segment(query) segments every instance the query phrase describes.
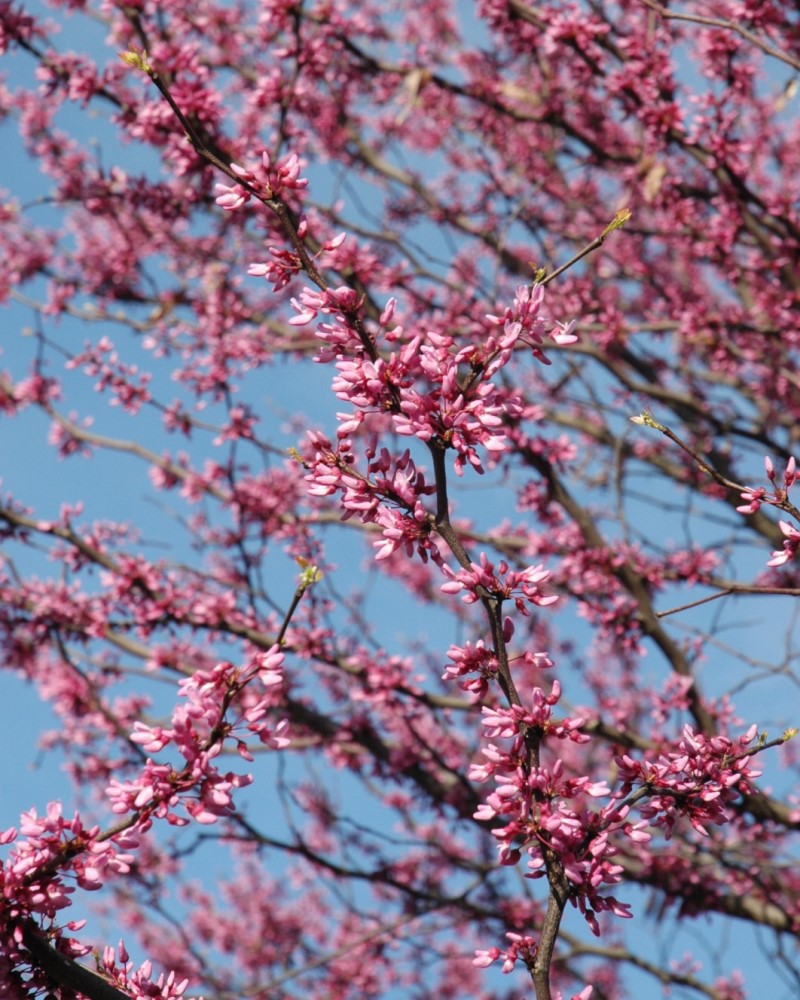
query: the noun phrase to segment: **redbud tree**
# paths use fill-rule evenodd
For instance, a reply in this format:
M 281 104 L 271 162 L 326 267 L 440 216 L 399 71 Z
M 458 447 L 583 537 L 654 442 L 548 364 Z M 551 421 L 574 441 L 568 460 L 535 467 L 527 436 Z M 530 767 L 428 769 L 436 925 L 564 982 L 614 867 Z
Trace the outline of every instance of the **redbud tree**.
M 63 791 L 0 816 L 0 997 L 91 998 L 566 998 L 795 996 L 800 982 L 796 721 L 800 514 L 792 499 L 800 423 L 800 130 L 797 125 L 800 17 L 792 0 L 485 0 L 415 4 L 367 0 L 53 0 L 0 4 L 3 140 L 0 403 L 4 477 L 0 499 L 0 639 L 6 699 L 30 686 L 51 708 L 39 745 L 67 771 Z M 3 773 L 27 766 L 23 753 L 4 740 Z M 745 975 L 759 950 L 774 980 Z

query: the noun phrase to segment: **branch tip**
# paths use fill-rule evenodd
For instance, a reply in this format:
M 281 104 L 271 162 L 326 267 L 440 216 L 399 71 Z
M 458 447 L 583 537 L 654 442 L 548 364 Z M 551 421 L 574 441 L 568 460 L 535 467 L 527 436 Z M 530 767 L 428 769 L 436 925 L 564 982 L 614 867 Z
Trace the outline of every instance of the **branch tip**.
M 612 232 L 623 227 L 630 219 L 632 215 L 631 210 L 627 208 L 624 208 L 617 212 L 613 220 L 603 231 L 601 235 L 601 239 L 605 239 Z
M 151 76 L 154 72 L 147 58 L 147 52 L 143 49 L 139 49 L 132 45 L 127 51 L 119 53 L 120 59 L 129 67 L 140 70 Z

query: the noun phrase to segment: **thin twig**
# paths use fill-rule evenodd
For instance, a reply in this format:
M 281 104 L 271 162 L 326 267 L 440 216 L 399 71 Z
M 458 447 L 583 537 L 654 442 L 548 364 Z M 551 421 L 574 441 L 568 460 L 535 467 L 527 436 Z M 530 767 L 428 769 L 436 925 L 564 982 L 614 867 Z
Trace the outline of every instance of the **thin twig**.
M 796 70 L 800 71 L 800 61 L 762 40 L 754 32 L 750 31 L 734 21 L 728 21 L 720 17 L 708 17 L 703 14 L 683 14 L 678 11 L 668 10 L 655 0 L 642 0 L 643 4 L 662 16 L 665 21 L 687 21 L 693 24 L 701 24 L 709 28 L 722 28 L 726 31 L 731 31 L 745 39 L 767 55 L 777 59 Z
M 702 15 L 690 14 L 668 10 L 655 0 L 641 0 L 645 5 L 665 19 L 694 23 L 710 27 L 716 27 L 736 33 L 766 54 L 783 62 L 796 70 L 800 72 L 800 61 L 764 41 L 756 34 L 733 21 Z
M 738 594 L 745 594 L 749 596 L 774 595 L 793 596 L 800 596 L 800 588 L 763 587 L 744 585 L 734 585 L 726 588 L 716 593 L 688 603 L 655 613 L 657 618 L 662 618 L 688 610 L 727 596 Z

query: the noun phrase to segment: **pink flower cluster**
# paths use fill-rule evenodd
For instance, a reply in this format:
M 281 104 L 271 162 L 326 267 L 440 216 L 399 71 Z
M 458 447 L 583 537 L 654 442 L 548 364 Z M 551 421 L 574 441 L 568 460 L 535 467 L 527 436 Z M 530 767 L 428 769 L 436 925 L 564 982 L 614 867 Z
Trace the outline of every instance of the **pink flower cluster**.
M 305 264 L 299 253 L 279 247 L 269 245 L 267 249 L 271 259 L 265 262 L 257 262 L 250 265 L 247 272 L 251 276 L 262 277 L 271 282 L 276 292 L 288 285 L 292 278 L 303 270 Z M 349 288 L 344 287 L 337 289 L 327 289 L 321 299 L 333 303 L 332 309 L 343 308 L 337 300 L 337 293 L 345 301 L 356 294 Z M 343 233 L 324 243 L 313 257 L 317 257 L 326 252 L 332 252 L 340 246 L 346 237 Z M 292 306 L 300 311 L 300 315 L 289 321 L 290 325 L 302 325 L 306 321 L 302 319 L 303 308 L 292 298 Z M 307 219 L 301 218 L 297 230 L 297 236 L 301 239 L 305 239 L 308 229 Z M 317 293 L 306 291 L 312 296 Z
M 283 654 L 275 646 L 268 653 L 255 658 L 248 668 L 240 670 L 228 663 L 220 663 L 211 670 L 198 670 L 191 677 L 180 682 L 179 689 L 186 702 L 174 710 L 171 729 L 136 721 L 131 739 L 149 753 L 159 753 L 170 745 L 179 752 L 184 762 L 180 768 L 148 760 L 136 781 L 112 781 L 106 791 L 115 813 L 143 812 L 147 816 L 166 818 L 172 825 L 185 825 L 189 820 L 172 811 L 179 803 L 196 822 L 210 824 L 233 810 L 232 790 L 252 783 L 251 775 L 222 772 L 212 763 L 221 751 L 226 739 L 234 737 L 239 755 L 248 760 L 254 759 L 241 732 L 253 734 L 268 747 L 283 748 L 289 744 L 285 719 L 271 729 L 264 718 L 275 700 L 269 690 L 282 684 Z M 257 680 L 263 690 L 248 704 L 242 704 L 240 697 L 245 688 Z M 227 717 L 235 702 L 238 717 L 232 721 Z
M 226 211 L 235 211 L 248 202 L 252 193 L 266 200 L 279 196 L 286 190 L 300 190 L 308 186 L 308 180 L 300 176 L 301 162 L 297 155 L 293 153 L 274 165 L 268 152 L 264 150 L 261 156 L 261 164 L 250 169 L 245 168 L 235 163 L 231 163 L 231 171 L 248 186 L 217 183 L 214 188 L 219 192 L 215 202 Z
M 496 947 L 486 950 L 477 950 L 473 962 L 475 966 L 484 968 L 489 966 L 499 959 L 503 959 L 502 971 L 505 975 L 511 972 L 519 960 L 529 964 L 534 960 L 538 949 L 535 939 L 526 935 L 521 935 L 514 932 L 507 932 L 506 937 L 510 943 L 505 952 Z
M 351 288 L 318 290 L 306 288 L 292 304 L 297 315 L 289 322 L 301 326 L 316 320 L 319 314 L 332 315 L 332 321 L 319 325 L 317 334 L 327 347 L 317 358 L 324 362 L 335 358 L 338 371 L 332 386 L 337 396 L 355 407 L 351 414 L 340 414 L 340 436 L 349 435 L 364 422 L 368 413 L 390 413 L 395 432 L 456 451 L 454 468 L 459 476 L 467 463 L 479 473 L 484 472 L 478 449 L 488 452 L 493 462 L 511 446 L 503 428 L 507 419 L 522 415 L 523 408 L 520 394 L 490 381 L 508 362 L 522 332 L 533 336 L 539 319 L 533 320 L 542 300 L 543 290 L 537 292 L 534 301 L 522 300 L 528 289 L 517 290 L 517 312 L 509 310 L 509 316 L 522 315 L 522 319 L 503 321 L 493 316 L 491 322 L 503 326 L 502 334 L 491 333 L 480 342 L 459 348 L 452 336 L 431 330 L 411 337 L 397 352 L 384 359 L 353 322 L 361 301 Z M 390 299 L 379 321 L 383 330 L 393 321 L 395 302 Z M 403 327 L 393 327 L 392 340 L 398 339 Z
M 58 913 L 71 905 L 72 882 L 82 889 L 91 891 L 100 889 L 110 875 L 128 874 L 135 859 L 131 851 L 139 846 L 138 838 L 131 832 L 120 830 L 112 836 L 101 834 L 99 826 L 85 826 L 78 813 L 67 819 L 59 802 L 50 802 L 44 816 L 39 816 L 34 809 L 22 814 L 19 830 L 12 828 L 0 832 L 0 844 L 13 844 L 6 861 L 0 861 L 0 977 L 6 967 L 26 967 L 30 961 L 30 953 L 23 943 L 23 928 L 32 917 L 54 922 Z M 79 931 L 86 921 L 77 920 L 50 929 L 50 937 L 62 955 L 72 958 L 84 956 L 90 949 L 73 938 L 63 936 L 63 930 Z M 31 983 L 43 987 L 48 983 L 34 966 Z M 3 991 L 4 981 L 0 986 L 0 994 L 6 995 Z
M 44 407 L 49 406 L 61 397 L 61 389 L 58 380 L 44 376 L 39 370 L 34 370 L 30 376 L 19 381 L 15 384 L 6 372 L 0 373 L 0 412 L 10 415 L 30 406 L 38 405 Z
M 470 674 L 477 674 L 477 677 L 459 680 L 459 687 L 470 694 L 474 701 L 480 701 L 486 696 L 491 681 L 496 680 L 498 667 L 495 652 L 486 646 L 481 638 L 474 646 L 468 641 L 463 647 L 452 645 L 446 654 L 454 662 L 447 666 L 442 679 L 449 680 L 466 677 Z
M 189 982 L 187 978 L 179 980 L 173 971 L 167 974 L 161 973 L 155 981 L 152 978 L 152 964 L 148 959 L 136 971 L 124 944 L 121 940 L 118 947 L 118 961 L 114 948 L 106 947 L 99 963 L 99 968 L 107 979 L 134 1000 L 182 1000 Z
M 274 165 L 269 153 L 265 150 L 261 155 L 261 164 L 248 169 L 233 162 L 230 166 L 232 173 L 241 179 L 242 183 L 229 185 L 218 183 L 214 186 L 218 192 L 216 202 L 223 210 L 233 212 L 241 208 L 254 196 L 263 202 L 285 201 L 288 192 L 299 192 L 308 186 L 308 180 L 300 175 L 302 163 L 297 154 L 291 153 Z M 275 291 L 282 289 L 303 269 L 303 260 L 298 252 L 275 246 L 267 246 L 271 261 L 252 264 L 248 269 L 248 275 L 266 277 L 271 282 Z M 305 220 L 301 220 L 296 233 L 301 240 L 305 236 L 307 227 Z
M 535 284 L 531 286 L 518 286 L 512 307 L 507 307 L 502 315 L 498 316 L 489 314 L 487 318 L 492 324 L 504 326 L 504 338 L 520 339 L 531 347 L 533 355 L 544 364 L 551 363 L 543 351 L 544 337 L 547 331 L 548 323 L 540 313 L 544 298 L 544 284 Z M 575 321 L 566 324 L 555 322 L 550 333 L 551 340 L 559 346 L 565 346 L 578 342 L 578 337 L 573 332 Z
M 152 376 L 145 372 L 140 372 L 137 365 L 123 363 L 109 338 L 104 336 L 94 345 L 87 342 L 83 352 L 71 359 L 65 366 L 69 369 L 82 367 L 86 375 L 95 380 L 94 387 L 97 392 L 109 391 L 111 395 L 111 405 L 120 405 L 129 413 L 135 415 L 144 403 L 149 402 L 151 398 L 149 386 Z
M 486 646 L 483 639 L 479 639 L 474 646 L 469 641 L 463 646 L 452 645 L 449 649 L 447 655 L 453 662 L 446 666 L 443 676 L 444 680 L 458 680 L 459 687 L 470 694 L 474 701 L 482 701 L 488 692 L 490 683 L 497 679 L 498 664 L 495 652 Z M 554 664 L 545 652 L 525 652 L 520 658 L 522 662 L 539 670 L 552 668 Z M 506 618 L 503 625 L 504 641 L 509 642 L 513 634 L 513 624 L 510 618 Z M 469 678 L 470 673 L 479 675 Z
M 361 297 L 349 286 L 317 290 L 306 287 L 301 291 L 299 300 L 292 298 L 291 305 L 296 314 L 288 323 L 293 326 L 303 326 L 315 320 L 319 314 L 335 316 L 338 324 L 346 321 L 339 313 L 354 313 L 362 303 Z M 328 335 L 335 332 L 334 328 L 322 326 L 318 331 L 321 340 L 328 340 Z M 325 245 L 327 249 L 333 249 L 339 242 L 335 240 Z M 340 347 L 345 345 L 346 341 L 338 343 Z
M 521 860 L 523 848 L 528 856 L 528 877 L 539 878 L 546 874 L 546 855 L 557 858 L 571 889 L 571 902 L 581 910 L 595 935 L 600 933 L 595 912 L 610 911 L 621 917 L 630 917 L 629 906 L 599 892 L 605 886 L 619 882 L 622 869 L 609 860 L 618 852 L 609 839 L 609 827 L 620 828 L 633 842 L 649 838 L 640 822 L 634 826 L 626 823 L 628 809 L 614 801 L 600 811 L 583 804 L 587 796 L 593 799 L 611 794 L 606 782 L 591 782 L 587 776 L 568 777 L 561 757 L 550 767 L 529 764 L 528 748 L 531 737 L 544 744 L 553 739 L 585 744 L 590 738 L 579 731 L 586 721 L 581 717 L 553 720 L 552 709 L 561 697 L 561 685 L 555 680 L 549 696 L 540 688 L 534 688 L 529 706 L 514 705 L 508 708 L 482 708 L 485 737 L 512 740 L 507 750 L 491 742 L 481 751 L 486 761 L 470 768 L 469 779 L 483 783 L 493 777 L 496 786 L 475 814 L 476 819 L 493 823 L 492 834 L 498 841 L 500 864 L 515 865 Z
M 723 825 L 732 819 L 732 803 L 743 793 L 751 790 L 750 781 L 760 775 L 761 771 L 753 766 L 747 748 L 757 738 L 757 726 L 753 726 L 734 742 L 726 736 L 709 737 L 696 733 L 687 725 L 675 748 L 659 755 L 655 761 L 637 761 L 624 754 L 617 759 L 622 784 L 622 794 L 627 795 L 638 789 L 646 790 L 647 795 L 639 806 L 640 814 L 651 824 L 663 828 L 667 837 L 671 836 L 679 817 L 686 817 L 700 834 L 708 835 L 707 823 Z
M 367 475 L 363 475 L 354 468 L 355 459 L 352 442 L 348 438 L 341 437 L 335 446 L 321 433 L 313 431 L 308 434 L 308 458 L 304 459 L 309 494 L 313 496 L 329 496 L 339 492 L 344 521 L 356 515 L 365 523 L 378 524 L 382 531 L 382 539 L 375 542 L 377 561 L 386 559 L 397 551 L 403 551 L 410 556 L 415 550 L 425 562 L 429 557 L 441 565 L 442 557 L 431 533 L 431 518 L 420 499 L 434 493 L 434 487 L 426 482 L 424 474 L 416 468 L 408 450 L 396 457 L 383 447 L 377 454 L 368 451 Z
M 519 393 L 502 388 L 489 380 L 510 358 L 517 338 L 515 332 L 505 332 L 501 338 L 492 338 L 482 347 L 470 345 L 457 350 L 451 337 L 429 331 L 419 346 L 415 385 L 404 390 L 399 412 L 393 416 L 394 428 L 398 434 L 416 437 L 426 442 L 436 439 L 457 453 L 453 468 L 460 477 L 467 462 L 480 474 L 484 470 L 476 448 L 485 448 L 494 463 L 511 445 L 503 429 L 505 420 L 520 416 L 524 408 Z M 469 374 L 461 381 L 459 376 L 463 366 L 469 366 Z
M 747 503 L 736 508 L 740 513 L 749 514 L 757 512 L 763 503 L 787 510 L 792 510 L 796 517 L 797 513 L 789 501 L 789 492 L 800 476 L 794 456 L 788 460 L 783 476 L 783 484 L 780 488 L 776 483 L 776 475 L 771 458 L 765 457 L 766 474 L 773 488 L 771 493 L 763 486 L 742 491 L 741 496 Z M 777 567 L 790 562 L 797 554 L 800 549 L 800 530 L 789 522 L 782 520 L 778 524 L 785 538 L 782 549 L 773 552 L 766 565 Z
M 546 596 L 540 593 L 538 586 L 549 578 L 550 573 L 540 565 L 520 571 L 509 571 L 509 565 L 503 560 L 496 567 L 483 552 L 479 564 L 472 563 L 469 569 L 463 569 L 456 572 L 444 565 L 443 570 L 451 579 L 440 587 L 443 592 L 451 594 L 463 593 L 462 600 L 470 605 L 482 597 L 491 595 L 501 600 L 513 599 L 517 610 L 525 616 L 531 615 L 527 603 L 542 607 L 554 604 L 558 599 L 557 595 Z
M 227 739 L 234 739 L 240 756 L 252 761 L 245 737 L 254 736 L 264 745 L 278 749 L 287 745 L 285 720 L 271 726 L 266 718 L 280 700 L 284 654 L 276 647 L 252 657 L 246 667 L 237 670 L 228 663 L 197 671 L 179 684 L 183 701 L 173 714 L 170 728 L 135 722 L 132 742 L 142 744 L 148 753 L 158 753 L 171 745 L 184 758 L 182 767 L 148 761 L 133 782 L 112 781 L 107 791 L 114 812 L 130 814 L 114 830 L 102 832 L 99 826 L 86 827 L 77 813 L 71 818 L 64 817 L 60 803 L 51 803 L 42 818 L 33 810 L 23 815 L 19 828 L 0 832 L 0 844 L 13 844 L 6 861 L 0 863 L 0 952 L 8 962 L 22 967 L 31 963 L 23 931 L 32 916 L 54 922 L 58 913 L 70 906 L 74 884 L 86 891 L 98 890 L 114 875 L 128 874 L 135 859 L 132 852 L 140 846 L 140 834 L 147 830 L 156 815 L 178 826 L 189 822 L 171 810 L 179 804 L 198 823 L 212 823 L 232 810 L 232 789 L 250 783 L 251 776 L 220 772 L 213 763 Z M 170 973 L 152 981 L 149 963 L 132 975 L 132 965 L 120 970 L 106 969 L 111 978 L 134 997 L 157 997 L 178 1000 L 187 986 Z M 51 945 L 67 957 L 79 957 L 89 950 L 62 936 L 63 929 L 78 930 L 82 923 L 73 921 L 47 931 Z M 33 982 L 39 982 L 35 967 Z
M 67 882 L 73 879 L 80 888 L 93 891 L 101 887 L 108 873 L 127 873 L 135 858 L 127 852 L 138 845 L 137 839 L 129 833 L 120 833 L 114 837 L 98 840 L 99 826 L 86 827 L 77 812 L 70 818 L 64 817 L 61 803 L 53 802 L 48 805 L 46 814 L 40 817 L 34 809 L 22 814 L 19 830 L 12 828 L 0 833 L 0 844 L 14 843 L 7 861 L 0 863 L 0 909 L 9 918 L 18 918 L 36 913 L 52 920 L 58 911 L 70 906 L 69 896 L 74 890 Z
M 687 726 L 676 746 L 653 761 L 636 761 L 624 754 L 617 761 L 622 783 L 613 794 L 605 782 L 593 782 L 585 775 L 568 776 L 563 754 L 549 767 L 538 763 L 544 749 L 554 740 L 587 743 L 590 737 L 580 731 L 586 720 L 579 716 L 556 721 L 551 714 L 562 693 L 557 680 L 548 694 L 536 686 L 528 706 L 483 707 L 483 728 L 489 743 L 483 750 L 484 763 L 472 765 L 469 778 L 480 783 L 492 779 L 496 786 L 475 814 L 475 818 L 492 824 L 492 835 L 498 840 L 500 864 L 516 865 L 526 852 L 529 878 L 543 877 L 549 858 L 556 858 L 570 885 L 570 901 L 581 910 L 595 935 L 600 933 L 596 914 L 608 910 L 620 917 L 631 917 L 629 906 L 600 891 L 619 882 L 623 869 L 612 861 L 618 850 L 614 835 L 620 835 L 636 846 L 651 840 L 647 826 L 661 827 L 669 837 L 680 817 L 686 818 L 699 833 L 706 835 L 708 823 L 723 824 L 731 819 L 731 803 L 761 772 L 751 765 L 748 747 L 757 734 L 754 726 L 735 742 L 726 737 L 697 735 Z M 448 654 L 453 661 L 444 676 L 454 678 L 477 673 L 476 679 L 460 682 L 462 687 L 481 698 L 497 670 L 495 654 L 481 642 L 474 646 L 452 647 Z M 589 808 L 586 800 L 609 796 L 606 806 Z M 536 744 L 536 764 L 530 764 L 529 750 L 532 738 Z M 636 803 L 641 817 L 635 822 L 630 821 L 630 810 Z M 500 957 L 500 951 L 482 953 L 488 965 L 488 956 Z M 495 740 L 511 740 L 510 746 L 503 748 Z
M 383 497 L 386 502 L 374 508 L 374 521 L 381 527 L 383 540 L 374 542 L 376 550 L 375 558 L 379 561 L 387 558 L 399 550 L 410 556 L 416 551 L 425 562 L 429 556 L 437 563 L 442 565 L 442 558 L 431 532 L 431 518 L 420 498 L 434 494 L 436 487 L 426 482 L 424 473 L 417 469 L 407 448 L 398 458 L 383 447 L 370 461 L 368 470 L 375 487 L 375 493 Z
M 524 962 L 529 968 L 532 964 L 538 951 L 538 946 L 534 938 L 513 932 L 507 932 L 506 937 L 510 943 L 505 951 L 495 947 L 485 950 L 477 950 L 473 962 L 476 967 L 485 968 L 502 959 L 502 973 L 506 974 L 511 973 L 518 962 Z M 570 1000 L 589 1000 L 593 992 L 593 986 L 589 985 L 583 988 L 579 993 L 573 994 Z M 559 990 L 552 993 L 553 1000 L 562 1000 L 562 995 Z
M 775 567 L 783 565 L 792 560 L 800 550 L 800 530 L 788 522 L 780 519 L 779 524 L 779 528 L 785 536 L 782 549 L 774 551 L 771 559 L 767 561 L 767 565 Z

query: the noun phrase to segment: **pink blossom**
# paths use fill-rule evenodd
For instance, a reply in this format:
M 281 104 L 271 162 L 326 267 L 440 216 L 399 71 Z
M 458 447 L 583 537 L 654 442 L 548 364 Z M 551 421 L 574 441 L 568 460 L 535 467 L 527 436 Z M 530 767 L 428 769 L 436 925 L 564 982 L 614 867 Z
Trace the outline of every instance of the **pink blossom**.
M 155 997 L 161 1000 L 183 1000 L 185 992 L 189 984 L 188 978 L 180 978 L 172 971 L 160 974 L 154 980 L 152 962 L 147 960 L 136 970 L 123 943 L 120 940 L 116 954 L 115 949 L 108 947 L 104 949 L 99 966 L 106 978 L 126 994 L 138 1000 L 150 1000 Z
M 784 565 L 793 559 L 800 548 L 800 530 L 792 525 L 788 522 L 781 520 L 778 522 L 781 530 L 786 537 L 783 543 L 783 549 L 772 553 L 772 558 L 767 561 L 767 565 L 776 567 Z
M 507 336 L 513 336 L 514 340 L 519 338 L 531 347 L 533 355 L 544 364 L 551 364 L 542 348 L 549 321 L 539 314 L 544 301 L 545 289 L 543 284 L 534 284 L 530 286 L 518 286 L 512 307 L 507 307 L 501 316 L 487 314 L 487 319 L 494 325 L 502 325 Z M 578 337 L 572 333 L 575 323 L 572 321 L 566 324 L 557 321 L 550 335 L 554 343 L 565 347 L 578 341 Z
M 499 959 L 503 959 L 502 972 L 506 974 L 512 972 L 517 962 L 532 963 L 538 950 L 538 945 L 534 938 L 509 931 L 506 936 L 510 944 L 505 952 L 495 947 L 488 950 L 477 950 L 472 964 L 482 968 L 487 967 Z
M 266 201 L 279 196 L 285 191 L 290 190 L 298 191 L 307 186 L 308 181 L 300 176 L 301 161 L 293 152 L 274 165 L 268 152 L 262 151 L 260 164 L 247 169 L 236 163 L 230 165 L 230 170 L 248 186 L 216 184 L 215 189 L 220 192 L 215 202 L 226 211 L 236 211 L 249 201 L 252 193 Z
M 14 191 L 0 193 L 0 300 L 13 306 L 0 379 L 5 491 L 0 501 L 0 645 L 8 682 L 25 684 L 50 706 L 37 753 L 57 757 L 91 821 L 59 802 L 7 819 L 0 835 L 0 989 L 12 998 L 84 992 L 75 982 L 94 963 L 109 992 L 177 1000 L 203 981 L 224 998 L 287 991 L 325 998 L 488 995 L 480 970 L 494 963 L 517 978 L 505 992 L 559 997 L 623 996 L 625 964 L 646 964 L 667 988 L 695 981 L 698 993 L 742 1000 L 740 977 L 656 954 L 641 934 L 624 934 L 626 883 L 638 882 L 658 916 L 725 916 L 768 927 L 784 953 L 800 922 L 792 837 L 800 812 L 792 787 L 792 733 L 758 735 L 759 698 L 735 698 L 727 650 L 709 632 L 749 591 L 797 590 L 796 427 L 800 147 L 779 65 L 797 62 L 796 20 L 780 0 L 714 1 L 703 24 L 685 24 L 653 4 L 477 0 L 477 34 L 456 4 L 98 3 L 104 36 L 83 32 L 86 0 L 56 0 L 48 5 L 0 3 L 0 51 L 11 54 L 0 100 Z M 727 523 L 723 496 L 755 441 L 773 442 L 784 468 L 767 458 L 763 486 L 739 487 L 743 514 L 778 508 L 782 543 L 754 585 L 745 559 L 749 525 Z M 626 435 L 619 418 L 632 402 L 661 410 L 668 436 Z M 621 958 L 592 957 L 561 912 L 569 903 Z M 104 950 L 97 936 L 114 923 L 136 934 L 136 965 L 124 946 Z M 780 642 L 769 676 L 778 710 L 793 653 Z M 777 766 L 761 786 L 759 753 L 780 748 Z M 101 925 L 68 917 L 88 900 L 100 909 Z M 310 394 L 325 364 L 331 389 L 324 400 Z M 47 453 L 75 465 L 68 477 L 52 474 Z M 6 766 L 25 763 L 15 742 Z M 181 433 L 180 451 L 159 439 Z
M 492 595 L 502 600 L 513 599 L 517 610 L 524 615 L 530 615 L 526 602 L 543 607 L 551 605 L 558 600 L 557 595 L 544 596 L 539 592 L 539 584 L 549 579 L 550 573 L 541 566 L 530 567 L 522 571 L 509 571 L 509 565 L 503 561 L 498 564 L 496 574 L 494 565 L 483 552 L 479 564 L 472 563 L 469 570 L 452 571 L 448 566 L 443 566 L 443 571 L 451 579 L 440 587 L 443 593 L 456 594 L 463 591 L 462 600 L 468 604 L 476 602 L 484 595 Z

